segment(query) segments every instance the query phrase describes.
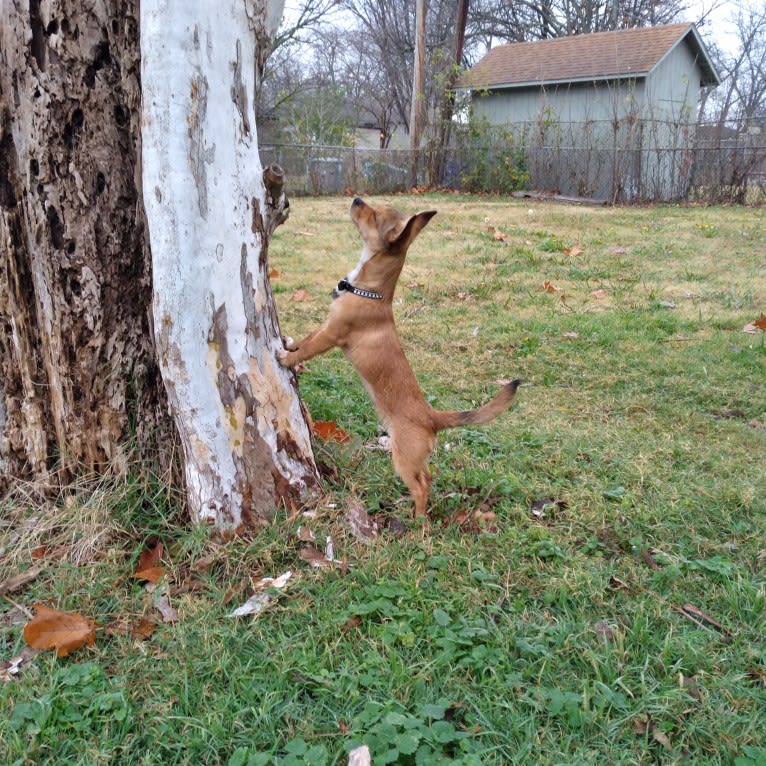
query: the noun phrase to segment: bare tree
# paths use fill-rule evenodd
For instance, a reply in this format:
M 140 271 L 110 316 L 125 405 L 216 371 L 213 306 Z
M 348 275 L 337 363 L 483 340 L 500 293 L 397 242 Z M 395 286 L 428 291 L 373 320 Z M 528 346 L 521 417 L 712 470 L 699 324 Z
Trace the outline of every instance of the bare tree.
M 488 43 L 494 40 L 517 42 L 570 35 L 671 23 L 679 19 L 687 6 L 679 0 L 587 0 L 575 3 L 570 0 L 521 0 L 511 3 L 500 0 L 475 0 L 470 24 L 472 35 L 482 37 Z

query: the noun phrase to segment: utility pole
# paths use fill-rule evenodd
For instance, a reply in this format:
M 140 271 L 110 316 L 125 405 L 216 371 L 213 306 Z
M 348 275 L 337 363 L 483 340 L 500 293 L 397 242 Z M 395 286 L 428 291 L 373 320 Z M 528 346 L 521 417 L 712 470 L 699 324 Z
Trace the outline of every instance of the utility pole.
M 417 179 L 419 154 L 422 131 L 425 82 L 425 36 L 426 14 L 426 0 L 417 0 L 416 5 L 415 47 L 414 58 L 412 96 L 409 131 L 411 155 L 411 182 L 413 186 L 417 185 Z

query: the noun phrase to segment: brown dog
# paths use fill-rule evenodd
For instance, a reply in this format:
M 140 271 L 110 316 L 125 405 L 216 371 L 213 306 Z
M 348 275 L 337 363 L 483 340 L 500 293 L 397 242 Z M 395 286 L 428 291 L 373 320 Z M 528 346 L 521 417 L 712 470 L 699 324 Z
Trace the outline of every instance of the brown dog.
M 425 514 L 432 478 L 427 464 L 439 430 L 458 426 L 487 423 L 509 408 L 520 381 L 516 380 L 504 386 L 496 397 L 479 409 L 463 412 L 436 411 L 426 401 L 405 356 L 396 332 L 392 307 L 392 299 L 408 248 L 417 235 L 434 215 L 435 211 L 422 212 L 409 218 L 390 208 L 382 207 L 374 208 L 356 197 L 351 206 L 350 214 L 360 233 L 363 243 L 360 261 L 352 272 L 338 283 L 327 319 L 320 327 L 297 343 L 286 342 L 291 350 L 278 352 L 279 361 L 285 366 L 291 367 L 336 347 L 341 348 L 361 377 L 390 436 L 395 470 L 408 487 L 414 499 L 416 516 Z

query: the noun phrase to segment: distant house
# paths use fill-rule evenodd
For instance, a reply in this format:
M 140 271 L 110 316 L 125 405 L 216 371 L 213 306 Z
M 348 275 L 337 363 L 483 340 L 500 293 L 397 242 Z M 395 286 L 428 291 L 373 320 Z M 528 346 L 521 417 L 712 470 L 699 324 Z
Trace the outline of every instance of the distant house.
M 719 77 L 695 25 L 686 23 L 508 44 L 493 48 L 460 79 L 460 87 L 470 90 L 473 115 L 494 125 L 511 127 L 524 145 L 532 184 L 555 186 L 557 191 L 616 199 L 635 198 L 669 198 L 683 194 L 689 174 L 688 151 L 693 134 L 701 88 L 720 84 Z

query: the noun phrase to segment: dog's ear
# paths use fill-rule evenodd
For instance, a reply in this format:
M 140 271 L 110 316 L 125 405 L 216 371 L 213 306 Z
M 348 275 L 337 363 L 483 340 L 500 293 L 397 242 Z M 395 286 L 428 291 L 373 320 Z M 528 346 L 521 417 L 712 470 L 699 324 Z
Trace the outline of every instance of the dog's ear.
M 407 221 L 404 227 L 399 234 L 392 236 L 388 246 L 393 250 L 400 251 L 407 248 L 414 239 L 427 224 L 436 213 L 438 211 L 424 211 L 413 216 Z

